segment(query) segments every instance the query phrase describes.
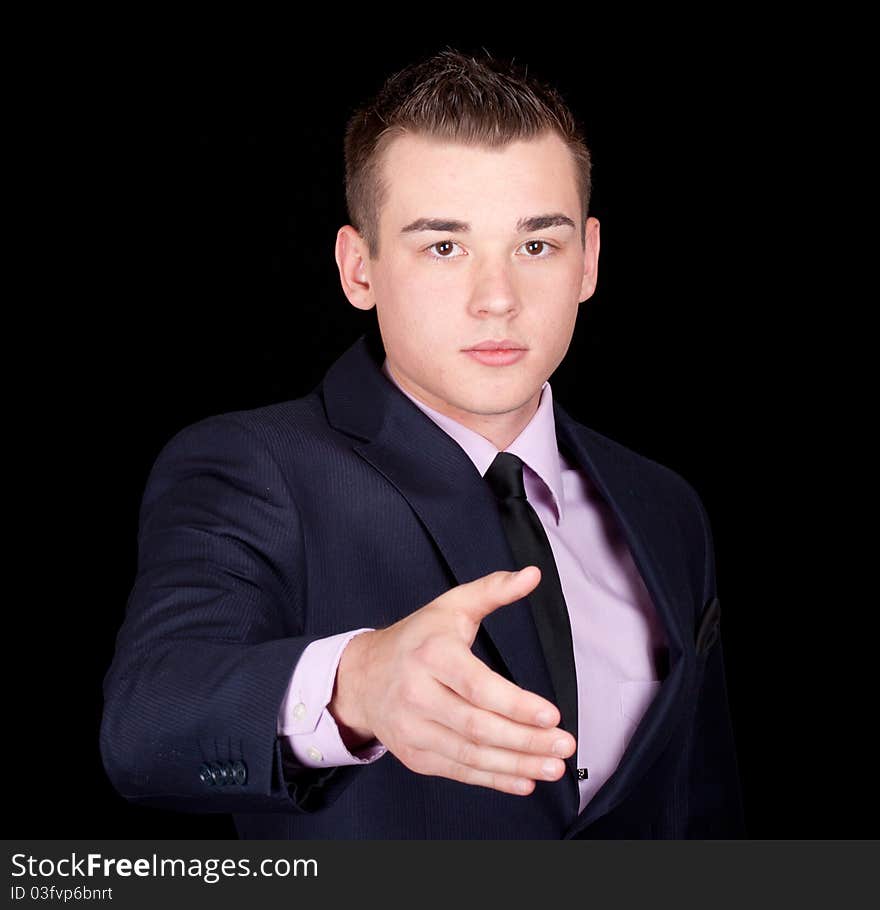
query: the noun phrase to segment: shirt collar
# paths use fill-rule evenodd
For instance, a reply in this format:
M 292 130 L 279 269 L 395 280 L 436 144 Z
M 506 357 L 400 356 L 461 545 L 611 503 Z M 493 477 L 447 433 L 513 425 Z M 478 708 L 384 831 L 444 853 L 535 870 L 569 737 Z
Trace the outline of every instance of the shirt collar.
M 557 524 L 562 521 L 564 513 L 564 500 L 560 459 L 556 436 L 551 387 L 548 379 L 542 386 L 539 404 L 531 420 L 505 450 L 519 457 L 543 482 L 550 492 L 556 511 Z M 382 366 L 382 373 L 424 413 L 457 442 L 471 459 L 481 476 L 485 474 L 499 452 L 494 444 L 478 433 L 423 403 L 401 387 L 388 368 L 386 356 Z

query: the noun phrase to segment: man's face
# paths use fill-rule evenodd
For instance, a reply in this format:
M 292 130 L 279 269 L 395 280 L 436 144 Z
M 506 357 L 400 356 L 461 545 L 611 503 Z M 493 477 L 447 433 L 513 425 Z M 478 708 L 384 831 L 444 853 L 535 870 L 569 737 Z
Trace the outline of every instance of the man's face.
M 558 367 L 569 347 L 580 302 L 594 293 L 599 245 L 598 220 L 588 218 L 586 248 L 581 246 L 580 208 L 574 161 L 559 136 L 549 133 L 539 139 L 512 143 L 500 150 L 449 144 L 407 134 L 388 147 L 383 165 L 390 191 L 380 214 L 380 257 L 364 261 L 368 290 L 359 305 L 375 306 L 389 367 L 400 384 L 424 403 L 476 429 L 500 420 L 528 422 L 536 409 L 542 384 Z M 465 351 L 486 340 L 510 340 L 526 349 L 520 359 L 510 365 L 486 365 Z M 529 225 L 521 222 L 544 216 L 555 216 Z

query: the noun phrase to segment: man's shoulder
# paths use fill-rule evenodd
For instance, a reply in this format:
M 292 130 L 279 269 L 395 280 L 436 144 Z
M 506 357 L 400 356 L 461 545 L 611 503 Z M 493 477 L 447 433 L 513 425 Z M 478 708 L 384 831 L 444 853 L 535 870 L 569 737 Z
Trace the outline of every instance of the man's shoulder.
M 167 445 L 178 445 L 193 441 L 207 439 L 226 439 L 232 446 L 239 440 L 251 446 L 258 440 L 272 450 L 289 447 L 296 444 L 297 439 L 313 439 L 320 435 L 328 435 L 329 427 L 321 398 L 316 390 L 302 397 L 249 408 L 225 411 L 208 415 L 191 422 L 178 430 L 169 440 Z
M 612 468 L 627 482 L 630 493 L 644 501 L 667 506 L 686 506 L 702 508 L 698 492 L 692 484 L 675 469 L 591 427 L 570 418 L 569 425 L 572 432 L 580 441 L 586 450 L 607 468 Z
M 225 412 L 206 419 L 235 424 L 244 430 L 259 437 L 271 446 L 279 442 L 288 444 L 301 437 L 312 437 L 327 433 L 329 428 L 322 400 L 316 390 L 309 394 L 301 397 L 250 408 Z
M 241 475 L 273 473 L 280 468 L 286 475 L 294 464 L 300 472 L 316 470 L 319 465 L 326 464 L 330 449 L 336 450 L 340 444 L 337 435 L 327 421 L 320 392 L 317 388 L 308 394 L 301 397 L 249 408 L 224 411 L 207 415 L 182 426 L 160 445 L 150 474 L 167 478 L 201 472 L 222 470 L 236 476 Z

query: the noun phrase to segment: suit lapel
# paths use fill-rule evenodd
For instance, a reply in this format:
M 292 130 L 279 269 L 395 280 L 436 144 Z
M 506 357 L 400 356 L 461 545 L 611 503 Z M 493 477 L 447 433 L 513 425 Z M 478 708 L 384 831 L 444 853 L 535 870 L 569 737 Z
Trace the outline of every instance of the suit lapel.
M 328 419 L 334 427 L 360 439 L 353 449 L 401 493 L 431 536 L 458 585 L 497 571 L 517 569 L 491 492 L 463 449 L 380 373 L 384 350 L 376 327 L 360 338 L 327 372 L 322 388 Z M 670 644 L 670 672 L 631 741 L 618 769 L 577 817 L 578 792 L 573 759 L 568 762 L 569 774 L 548 789 L 572 823 L 567 838 L 621 801 L 665 745 L 682 705 L 684 677 L 681 642 L 683 618 L 675 608 L 676 596 L 665 588 L 662 566 L 650 545 L 650 518 L 637 494 L 626 465 L 597 436 L 578 424 L 554 401 L 558 441 L 594 481 L 620 522 L 634 558 L 664 624 Z M 553 689 L 527 597 L 493 611 L 482 624 L 516 684 L 554 702 Z

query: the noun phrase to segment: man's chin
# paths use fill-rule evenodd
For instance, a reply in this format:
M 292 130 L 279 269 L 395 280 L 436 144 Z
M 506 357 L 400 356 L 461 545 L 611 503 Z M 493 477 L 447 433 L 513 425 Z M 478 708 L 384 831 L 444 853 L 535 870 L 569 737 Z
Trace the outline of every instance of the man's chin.
M 508 395 L 469 397 L 456 407 L 460 410 L 475 415 L 486 417 L 502 416 L 518 411 L 529 404 L 535 394 L 514 396 Z

